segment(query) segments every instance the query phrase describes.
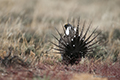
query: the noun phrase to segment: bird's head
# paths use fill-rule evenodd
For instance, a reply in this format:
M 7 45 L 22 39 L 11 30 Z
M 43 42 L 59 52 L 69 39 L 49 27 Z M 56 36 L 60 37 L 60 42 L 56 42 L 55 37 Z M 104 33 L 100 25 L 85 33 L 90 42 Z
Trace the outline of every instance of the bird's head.
M 64 26 L 67 31 L 67 27 L 68 28 L 72 27 L 70 28 L 74 27 L 72 25 L 68 23 L 69 24 L 65 24 Z
M 66 33 L 68 36 L 71 30 L 72 32 L 75 31 L 76 33 L 76 28 L 72 26 L 72 25 L 68 23 L 69 24 L 65 24 L 64 26 L 66 30 Z

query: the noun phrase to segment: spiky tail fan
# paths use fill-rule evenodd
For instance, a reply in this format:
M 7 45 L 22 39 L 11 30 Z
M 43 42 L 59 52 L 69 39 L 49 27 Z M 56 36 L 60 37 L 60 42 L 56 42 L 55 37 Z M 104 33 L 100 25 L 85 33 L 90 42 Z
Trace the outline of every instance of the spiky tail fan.
M 92 53 L 94 48 L 95 48 L 94 45 L 99 41 L 94 41 L 95 39 L 99 34 L 98 34 L 93 37 L 92 37 L 95 32 L 97 28 L 94 29 L 90 35 L 86 38 L 86 36 L 90 28 L 92 22 L 90 23 L 83 36 L 83 33 L 85 25 L 85 20 L 84 22 L 80 33 L 79 28 L 79 21 L 80 23 L 79 19 L 78 22 L 77 26 L 76 31 L 71 31 L 73 30 L 69 31 L 72 32 L 68 35 L 66 35 L 64 27 L 63 26 L 64 35 L 63 37 L 57 29 L 56 30 L 60 37 L 60 39 L 59 39 L 53 35 L 53 36 L 59 43 L 59 45 L 55 44 L 57 43 L 50 42 L 57 47 L 59 48 L 53 48 L 58 51 L 60 51 L 57 53 L 61 54 L 62 58 L 63 58 L 63 62 L 66 64 L 72 64 L 70 65 L 77 64 L 78 64 L 82 57 L 85 57 L 86 54 L 91 53 Z

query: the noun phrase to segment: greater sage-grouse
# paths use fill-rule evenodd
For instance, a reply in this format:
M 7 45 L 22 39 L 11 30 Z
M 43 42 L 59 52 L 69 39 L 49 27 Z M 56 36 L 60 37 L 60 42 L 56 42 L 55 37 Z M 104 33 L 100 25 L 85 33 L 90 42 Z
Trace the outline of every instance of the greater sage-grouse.
M 61 54 L 62 60 L 64 63 L 68 65 L 69 64 L 73 65 L 74 64 L 78 64 L 82 57 L 84 58 L 86 54 L 88 54 L 94 51 L 92 50 L 96 47 L 93 46 L 99 41 L 94 41 L 95 39 L 99 34 L 98 34 L 93 37 L 92 37 L 95 32 L 97 28 L 94 29 L 91 34 L 90 33 L 88 37 L 86 37 L 91 25 L 91 22 L 89 25 L 84 33 L 83 33 L 85 25 L 85 20 L 81 28 L 81 30 L 79 30 L 79 22 L 80 22 L 78 18 L 78 22 L 77 27 L 74 26 L 68 23 L 64 25 L 63 29 L 64 33 L 64 35 L 62 35 L 56 28 L 56 30 L 58 33 L 60 37 L 60 39 L 59 39 L 53 35 L 55 39 L 59 42 L 59 45 L 55 44 L 57 43 L 50 42 L 53 44 L 57 47 L 59 48 L 53 48 L 58 51 L 60 51 L 57 53 Z

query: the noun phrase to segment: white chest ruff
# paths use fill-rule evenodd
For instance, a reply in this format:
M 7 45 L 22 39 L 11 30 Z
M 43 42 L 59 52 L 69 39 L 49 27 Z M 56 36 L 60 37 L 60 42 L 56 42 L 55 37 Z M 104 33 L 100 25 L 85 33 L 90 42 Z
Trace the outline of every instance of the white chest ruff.
M 71 28 L 72 27 L 68 27 L 66 30 L 66 35 L 69 35 Z M 76 28 L 74 28 L 75 33 L 76 32 Z
M 66 30 L 66 35 L 69 35 L 71 28 L 72 27 L 68 27 Z

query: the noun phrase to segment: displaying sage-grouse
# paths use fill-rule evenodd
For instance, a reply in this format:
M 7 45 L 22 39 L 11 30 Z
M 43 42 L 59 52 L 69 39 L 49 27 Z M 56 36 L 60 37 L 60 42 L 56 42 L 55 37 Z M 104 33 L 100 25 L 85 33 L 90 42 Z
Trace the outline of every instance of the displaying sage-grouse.
M 91 25 L 91 22 L 85 32 L 83 33 L 85 25 L 85 21 L 84 20 L 83 27 L 82 25 L 80 32 L 79 29 L 79 22 L 80 22 L 78 18 L 78 22 L 77 27 L 74 26 L 68 23 L 64 25 L 63 29 L 64 33 L 64 35 L 60 34 L 60 32 L 56 29 L 60 37 L 60 39 L 59 39 L 53 35 L 55 39 L 59 42 L 59 45 L 55 44 L 57 43 L 50 42 L 53 44 L 57 47 L 59 48 L 53 48 L 58 51 L 60 51 L 57 53 L 61 54 L 62 60 L 64 63 L 68 65 L 69 64 L 73 65 L 74 64 L 78 64 L 82 57 L 84 58 L 86 54 L 93 52 L 93 48 L 95 48 L 94 45 L 99 41 L 94 41 L 95 39 L 98 35 L 98 34 L 93 37 L 92 37 L 96 30 L 97 29 L 96 27 L 94 31 L 93 29 L 93 32 L 90 34 L 89 35 L 86 39 L 86 37 Z

